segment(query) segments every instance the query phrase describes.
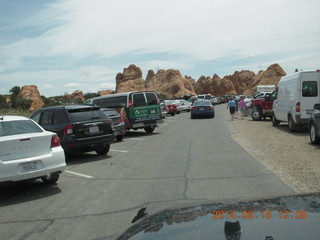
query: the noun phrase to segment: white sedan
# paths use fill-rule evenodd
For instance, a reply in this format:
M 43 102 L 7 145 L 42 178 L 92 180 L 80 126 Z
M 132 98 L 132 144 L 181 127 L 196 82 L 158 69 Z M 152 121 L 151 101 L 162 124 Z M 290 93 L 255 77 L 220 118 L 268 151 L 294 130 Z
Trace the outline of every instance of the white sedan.
M 64 152 L 60 144 L 60 139 L 56 134 L 45 130 L 31 119 L 19 116 L 0 116 L 0 182 L 13 182 L 23 180 L 41 178 L 44 183 L 53 184 L 59 179 L 59 175 L 65 170 L 66 165 Z

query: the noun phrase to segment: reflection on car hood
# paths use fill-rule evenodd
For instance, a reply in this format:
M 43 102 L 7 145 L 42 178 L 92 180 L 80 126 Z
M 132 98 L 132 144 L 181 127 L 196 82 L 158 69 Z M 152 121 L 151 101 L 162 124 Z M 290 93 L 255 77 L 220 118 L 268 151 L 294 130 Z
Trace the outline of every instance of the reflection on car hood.
M 222 204 L 222 203 L 178 209 L 165 210 L 151 216 L 143 218 L 121 235 L 118 239 L 142 240 L 149 239 L 212 239 L 231 240 L 250 239 L 254 240 L 259 239 L 277 240 L 282 239 L 320 239 L 320 193 L 298 195 L 246 202 L 241 202 L 234 204 Z M 240 225 L 241 231 L 235 230 Z M 234 224 L 229 228 L 229 223 Z

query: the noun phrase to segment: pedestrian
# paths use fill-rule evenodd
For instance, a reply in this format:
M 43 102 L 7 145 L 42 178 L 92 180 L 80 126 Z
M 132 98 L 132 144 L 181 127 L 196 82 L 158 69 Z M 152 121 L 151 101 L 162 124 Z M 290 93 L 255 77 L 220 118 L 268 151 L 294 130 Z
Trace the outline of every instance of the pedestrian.
M 240 111 L 240 115 L 241 119 L 244 119 L 245 117 L 246 106 L 246 102 L 245 102 L 243 97 L 241 97 L 238 103 L 238 107 Z
M 228 101 L 227 108 L 228 109 L 229 109 L 231 117 L 231 121 L 232 119 L 232 122 L 235 117 L 236 103 L 233 97 Z

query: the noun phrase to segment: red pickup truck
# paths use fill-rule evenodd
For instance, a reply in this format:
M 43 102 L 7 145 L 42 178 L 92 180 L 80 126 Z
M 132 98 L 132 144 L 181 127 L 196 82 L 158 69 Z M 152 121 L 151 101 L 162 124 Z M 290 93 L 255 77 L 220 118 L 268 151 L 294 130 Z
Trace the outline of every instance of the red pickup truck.
M 249 110 L 251 113 L 252 119 L 256 121 L 260 121 L 262 118 L 266 119 L 266 117 L 268 117 L 272 118 L 272 107 L 274 99 L 273 95 L 272 93 L 268 93 L 263 97 L 261 98 L 253 99 Z

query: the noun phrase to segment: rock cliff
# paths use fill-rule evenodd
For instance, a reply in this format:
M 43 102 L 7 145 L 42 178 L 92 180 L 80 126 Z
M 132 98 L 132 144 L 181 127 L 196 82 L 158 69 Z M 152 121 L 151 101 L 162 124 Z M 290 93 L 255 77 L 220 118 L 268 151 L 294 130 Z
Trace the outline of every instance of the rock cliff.
M 25 99 L 29 99 L 33 102 L 32 103 L 29 110 L 34 110 L 42 108 L 44 105 L 44 103 L 41 97 L 37 87 L 36 85 L 27 85 L 22 87 L 18 96 L 20 98 Z
M 142 91 L 146 90 L 145 83 L 145 82 L 142 76 L 142 72 L 140 68 L 135 66 L 134 63 L 127 68 L 124 68 L 123 73 L 118 73 L 116 76 L 116 87 L 115 92 L 118 93 L 125 92 L 138 91 Z
M 145 85 L 147 89 L 152 90 L 158 93 L 163 94 L 170 98 L 175 97 L 182 97 L 185 95 L 196 95 L 194 88 L 195 80 L 190 77 L 182 77 L 181 73 L 177 70 L 169 69 L 171 70 L 160 70 L 155 74 L 153 70 L 149 70 L 146 78 Z

